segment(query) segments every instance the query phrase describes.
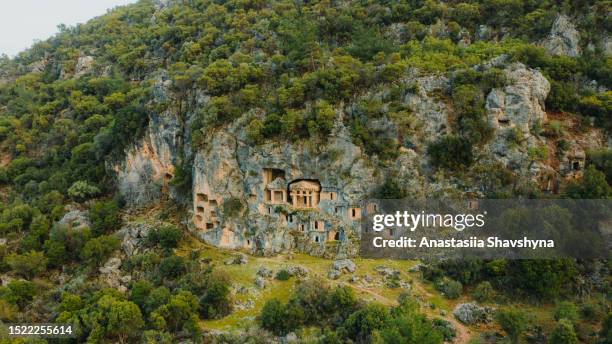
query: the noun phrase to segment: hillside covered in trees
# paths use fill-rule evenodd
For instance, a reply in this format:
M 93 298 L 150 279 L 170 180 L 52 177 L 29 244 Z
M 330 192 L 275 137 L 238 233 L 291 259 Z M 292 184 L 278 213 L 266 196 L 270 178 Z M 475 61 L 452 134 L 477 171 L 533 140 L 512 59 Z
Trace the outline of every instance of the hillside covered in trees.
M 376 1 L 143 0 L 118 8 L 76 27 L 60 26 L 56 36 L 37 43 L 14 58 L 0 57 L 0 319 L 4 323 L 73 323 L 76 337 L 67 342 L 220 343 L 441 343 L 445 341 L 480 343 L 612 343 L 612 318 L 610 311 L 610 263 L 606 260 L 473 260 L 430 262 L 375 261 L 358 258 L 360 199 L 443 197 L 611 199 L 612 195 L 612 42 L 611 1 L 541 1 L 519 0 L 439 1 L 404 0 Z

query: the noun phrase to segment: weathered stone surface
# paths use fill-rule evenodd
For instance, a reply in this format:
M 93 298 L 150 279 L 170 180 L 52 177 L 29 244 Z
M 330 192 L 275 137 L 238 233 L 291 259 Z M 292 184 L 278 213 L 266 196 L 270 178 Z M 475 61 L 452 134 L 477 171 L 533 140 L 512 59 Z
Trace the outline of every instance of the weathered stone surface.
M 263 266 L 259 268 L 257 272 L 257 276 L 260 276 L 264 278 L 269 278 L 273 277 L 273 271 L 270 269 L 266 267 Z
M 550 90 L 550 82 L 537 70 L 531 69 L 519 63 L 513 63 L 504 69 L 508 83 L 502 88 L 491 90 L 486 99 L 485 109 L 487 113 L 488 123 L 494 130 L 494 136 L 487 148 L 492 153 L 494 158 L 506 166 L 516 169 L 536 168 L 536 165 L 525 166 L 529 147 L 537 146 L 542 144 L 542 139 L 533 135 L 531 131 L 536 125 L 541 125 L 546 121 L 545 100 Z
M 246 255 L 244 253 L 238 252 L 239 253 L 235 253 L 232 257 L 225 260 L 225 265 L 243 265 L 248 263 L 248 259 Z
M 103 266 L 99 268 L 100 275 L 100 279 L 106 284 L 110 287 L 118 290 L 122 292 L 128 291 L 126 285 L 131 281 L 131 277 L 127 275 L 122 275 L 120 268 L 122 262 L 120 258 L 114 257 L 108 260 Z
M 563 55 L 573 57 L 579 56 L 581 52 L 579 43 L 580 39 L 580 34 L 573 23 L 571 22 L 570 18 L 560 13 L 556 18 L 551 29 L 549 36 L 544 40 L 543 45 L 548 53 L 554 55 Z
M 457 305 L 453 311 L 453 315 L 460 321 L 465 324 L 470 325 L 478 323 L 485 323 L 490 322 L 492 313 L 492 309 L 488 307 L 482 307 L 475 303 L 463 303 Z
M 260 289 L 264 289 L 266 284 L 266 282 L 264 278 L 260 276 L 258 276 L 255 280 L 255 285 Z
M 92 69 L 94 62 L 94 58 L 91 56 L 80 56 L 77 60 L 75 67 L 75 70 L 74 77 L 80 77 L 88 73 Z
M 399 277 L 400 275 L 400 271 L 397 270 L 392 268 L 382 266 L 378 266 L 374 269 L 381 275 L 387 277 Z
M 294 266 L 290 266 L 286 269 L 288 273 L 292 276 L 293 276 L 301 278 L 308 276 L 309 272 L 308 269 L 302 266 L 298 265 L 292 265 Z
M 149 224 L 145 223 L 129 223 L 122 227 L 115 235 L 121 239 L 121 246 L 125 254 L 129 257 L 135 254 L 141 253 L 146 247 L 146 241 L 149 233 L 152 228 Z
M 119 192 L 123 195 L 128 205 L 136 207 L 143 206 L 160 199 L 164 189 L 168 189 L 168 183 L 173 177 L 179 143 L 180 125 L 177 118 L 170 114 L 166 113 L 161 115 L 154 114 L 150 115 L 150 122 L 144 138 L 137 144 L 128 149 L 125 160 L 114 166 L 117 175 Z
M 333 262 L 332 267 L 332 269 L 337 270 L 343 272 L 348 272 L 352 273 L 356 271 L 356 266 L 354 262 L 349 259 L 340 259 L 342 260 L 337 260 Z
M 327 277 L 330 279 L 335 280 L 339 278 L 342 273 L 338 270 L 333 269 L 329 269 Z

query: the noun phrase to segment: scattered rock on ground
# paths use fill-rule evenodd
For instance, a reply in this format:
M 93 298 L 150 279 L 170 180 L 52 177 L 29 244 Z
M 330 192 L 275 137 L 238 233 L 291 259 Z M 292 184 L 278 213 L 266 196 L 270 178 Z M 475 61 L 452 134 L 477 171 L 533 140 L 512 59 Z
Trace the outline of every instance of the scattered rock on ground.
M 341 273 L 339 270 L 331 269 L 328 272 L 328 278 L 334 280 L 338 279 L 340 277 Z
M 400 271 L 396 270 L 395 269 L 382 266 L 378 266 L 374 269 L 381 275 L 387 277 L 399 277 L 400 275 Z
M 265 280 L 262 276 L 258 276 L 255 280 L 255 285 L 260 289 L 264 289 L 266 284 Z
M 273 277 L 273 271 L 270 269 L 266 267 L 263 266 L 259 268 L 256 274 L 261 277 L 265 278 L 269 278 Z
M 226 260 L 225 260 L 224 264 L 227 265 L 240 265 L 247 264 L 248 260 L 247 256 L 243 253 L 238 252 L 231 257 Z
M 299 277 L 306 277 L 308 274 L 308 269 L 305 268 L 305 267 L 297 265 L 293 265 L 295 266 L 291 266 L 286 269 L 288 273 L 292 276 Z
M 342 259 L 338 260 L 335 260 L 332 265 L 332 269 L 341 271 L 342 272 L 347 272 L 352 273 L 356 271 L 356 266 L 354 262 L 349 259 Z

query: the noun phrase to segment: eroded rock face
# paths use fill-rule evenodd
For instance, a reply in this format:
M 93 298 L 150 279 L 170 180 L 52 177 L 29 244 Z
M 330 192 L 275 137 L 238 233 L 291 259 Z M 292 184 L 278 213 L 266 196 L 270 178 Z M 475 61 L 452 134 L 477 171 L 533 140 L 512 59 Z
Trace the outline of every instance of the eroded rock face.
M 567 16 L 561 14 L 558 15 L 553 24 L 549 37 L 547 37 L 543 43 L 544 47 L 549 54 L 556 55 L 563 55 L 573 57 L 579 56 L 581 52 L 579 44 L 580 38 L 580 34 L 571 21 Z
M 180 127 L 177 118 L 169 114 L 154 115 L 150 116 L 150 123 L 144 138 L 140 142 L 129 149 L 124 161 L 113 167 L 117 173 L 119 191 L 125 199 L 128 205 L 138 207 L 160 200 L 163 188 L 168 188 L 168 183 L 173 177 L 179 141 Z
M 115 234 L 120 238 L 121 242 L 121 247 L 128 258 L 135 254 L 141 253 L 146 247 L 146 241 L 148 237 L 149 233 L 152 229 L 150 225 L 143 223 L 128 223 Z
M 490 149 L 496 158 L 506 165 L 518 166 L 526 159 L 527 149 L 542 143 L 540 139 L 534 136 L 531 132 L 534 126 L 541 125 L 546 121 L 545 101 L 550 89 L 550 83 L 539 71 L 529 68 L 519 63 L 514 63 L 504 69 L 507 79 L 507 85 L 500 89 L 492 89 L 487 97 L 485 106 L 489 125 L 495 130 L 495 136 L 490 145 Z
M 58 225 L 67 227 L 78 230 L 91 227 L 91 223 L 89 217 L 88 211 L 83 211 L 76 209 L 71 209 L 58 221 Z
M 203 148 L 190 146 L 189 124 L 193 117 L 208 101 L 209 97 L 200 90 L 194 90 L 194 103 L 175 115 L 171 109 L 162 114 L 151 114 L 149 127 L 144 138 L 128 150 L 125 160 L 116 166 L 119 189 L 130 206 L 142 206 L 168 196 L 174 199 L 189 198 L 189 192 L 179 196 L 168 183 L 180 161 L 192 161 L 192 180 L 191 199 L 180 201 L 191 205 L 191 212 L 186 222 L 195 236 L 215 246 L 233 249 L 244 249 L 250 253 L 270 255 L 289 250 L 296 250 L 318 256 L 338 259 L 354 257 L 357 253 L 360 234 L 361 201 L 368 198 L 388 176 L 392 176 L 411 196 L 418 197 L 443 193 L 449 188 L 461 193 L 450 180 L 433 178 L 426 154 L 428 144 L 449 133 L 454 119 L 453 104 L 444 98 L 451 92 L 449 79 L 439 76 L 424 76 L 411 68 L 401 80 L 403 92 L 397 99 L 407 109 L 405 115 L 406 123 L 399 124 L 383 114 L 367 123 L 386 139 L 399 144 L 396 160 L 381 164 L 376 156 L 367 156 L 355 142 L 345 124 L 347 116 L 359 116 L 358 101 L 375 99 L 383 104 L 392 90 L 385 86 L 362 95 L 354 101 L 337 106 L 333 130 L 324 142 L 304 141 L 269 141 L 255 145 L 248 139 L 245 128 L 254 117 L 264 121 L 266 115 L 262 110 L 252 109 L 230 124 L 204 133 Z M 491 90 L 486 99 L 487 120 L 494 131 L 493 140 L 478 152 L 488 162 L 501 163 L 524 177 L 536 181 L 542 174 L 557 175 L 560 169 L 544 162 L 529 162 L 530 149 L 547 145 L 546 138 L 534 133 L 533 128 L 546 123 L 545 100 L 550 90 L 550 84 L 540 72 L 518 63 L 509 64 L 507 57 L 502 55 L 478 66 L 482 71 L 494 67 L 505 70 L 507 82 L 503 87 Z M 161 71 L 154 76 L 153 101 L 165 103 L 173 98 L 167 73 Z M 309 194 L 295 193 L 297 185 Z M 570 157 L 563 164 L 569 166 Z M 576 146 L 585 146 L 581 140 Z
M 80 77 L 90 72 L 93 66 L 94 62 L 94 58 L 91 56 L 80 56 L 77 60 L 75 67 L 75 72 L 74 77 Z
M 365 161 L 360 149 L 352 143 L 347 129 L 338 121 L 327 145 L 317 147 L 303 143 L 286 144 L 268 143 L 257 146 L 249 143 L 243 128 L 247 118 L 243 118 L 224 130 L 215 132 L 205 150 L 196 153 L 193 166 L 193 213 L 194 233 L 204 240 L 217 246 L 229 248 L 246 248 L 254 252 L 274 253 L 293 248 L 324 256 L 326 241 L 342 241 L 355 234 L 358 224 L 349 214 L 367 192 L 377 184 L 373 168 Z M 301 180 L 311 181 L 320 187 L 320 198 L 312 209 L 298 210 L 285 199 L 290 184 Z M 269 187 L 276 188 L 279 199 L 272 200 Z

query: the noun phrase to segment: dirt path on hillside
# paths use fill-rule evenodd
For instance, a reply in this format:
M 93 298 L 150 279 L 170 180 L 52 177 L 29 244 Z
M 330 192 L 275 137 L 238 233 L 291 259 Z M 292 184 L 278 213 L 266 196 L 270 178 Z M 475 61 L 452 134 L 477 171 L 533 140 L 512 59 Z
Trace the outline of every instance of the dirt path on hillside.
M 455 318 L 451 313 L 444 317 L 445 320 L 450 322 L 455 327 L 456 331 L 456 336 L 453 343 L 460 344 L 464 344 L 469 342 L 472 338 L 472 334 L 469 328 Z M 417 287 L 418 291 L 427 297 L 432 297 L 431 293 L 430 293 L 424 288 L 420 285 L 415 284 Z M 439 314 L 435 314 L 430 311 L 426 311 L 427 314 L 431 316 L 439 316 Z

